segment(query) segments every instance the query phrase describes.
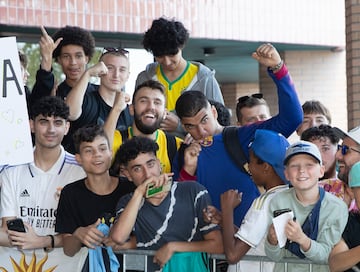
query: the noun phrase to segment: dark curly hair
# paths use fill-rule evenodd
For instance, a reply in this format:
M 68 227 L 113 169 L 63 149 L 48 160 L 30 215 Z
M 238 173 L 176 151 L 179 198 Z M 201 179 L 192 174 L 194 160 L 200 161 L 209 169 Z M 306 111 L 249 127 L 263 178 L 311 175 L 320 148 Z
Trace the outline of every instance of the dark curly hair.
M 74 144 L 75 148 L 75 152 L 78 154 L 80 153 L 80 146 L 82 142 L 93 142 L 96 137 L 99 136 L 106 138 L 108 146 L 109 147 L 110 147 L 109 142 L 109 140 L 102 126 L 98 125 L 89 125 L 82 127 L 75 131 L 73 135 Z
M 66 120 L 68 120 L 69 114 L 69 108 L 64 101 L 64 100 L 59 97 L 53 96 L 45 96 L 36 101 L 32 106 L 30 110 L 30 119 L 34 120 L 37 116 L 42 115 L 46 117 L 54 116 L 56 117 L 60 117 Z
M 145 137 L 139 136 L 130 139 L 124 142 L 120 147 L 116 153 L 112 169 L 116 164 L 116 168 L 118 168 L 118 170 L 121 165 L 126 167 L 128 163 L 133 160 L 137 158 L 139 154 L 144 153 L 153 153 L 156 157 L 156 153 L 159 148 L 158 144 L 153 140 Z
M 312 142 L 312 141 L 327 137 L 333 145 L 336 145 L 339 141 L 340 139 L 335 133 L 331 126 L 323 124 L 318 127 L 312 127 L 304 131 L 301 135 L 301 140 L 309 141 Z
M 150 29 L 145 32 L 142 43 L 145 50 L 152 53 L 155 57 L 169 55 L 173 55 L 178 54 L 179 48 L 183 48 L 189 37 L 189 33 L 182 23 L 173 19 L 169 20 L 163 17 L 160 18 L 153 21 Z
M 95 51 L 95 40 L 93 36 L 89 31 L 76 26 L 65 26 L 57 31 L 52 37 L 55 42 L 59 38 L 64 38 L 53 52 L 53 58 L 57 59 L 60 55 L 62 47 L 68 45 L 77 45 L 82 47 L 84 51 L 85 55 L 89 57 L 89 61 L 91 59 Z

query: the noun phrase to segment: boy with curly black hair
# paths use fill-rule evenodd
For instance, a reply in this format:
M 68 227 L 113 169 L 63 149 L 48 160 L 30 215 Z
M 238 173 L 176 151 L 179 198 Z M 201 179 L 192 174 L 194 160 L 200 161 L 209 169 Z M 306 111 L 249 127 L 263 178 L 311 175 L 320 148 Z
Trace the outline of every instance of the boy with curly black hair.
M 37 71 L 36 80 L 30 99 L 30 103 L 43 96 L 50 95 L 55 91 L 56 95 L 65 98 L 72 88 L 78 81 L 84 72 L 85 72 L 86 66 L 91 59 L 95 51 L 95 42 L 94 38 L 90 32 L 77 26 L 66 26 L 58 30 L 52 37 L 50 37 L 43 26 L 41 27 L 42 35 L 39 43 L 40 47 L 41 60 L 40 69 Z M 66 78 L 63 82 L 56 87 L 54 75 L 52 72 L 52 58 L 61 66 Z M 91 91 L 95 89 L 95 84 L 89 84 L 87 90 L 87 91 Z
M 189 33 L 182 23 L 173 19 L 171 20 L 162 17 L 153 21 L 151 28 L 146 31 L 142 43 L 145 49 L 153 54 L 156 62 L 147 65 L 146 69 L 138 75 L 136 82 L 136 86 L 150 79 L 156 80 L 162 83 L 166 88 L 166 93 L 167 108 L 170 113 L 167 118 L 163 120 L 161 128 L 169 132 L 181 132 L 181 125 L 179 119 L 174 112 L 176 102 L 181 93 L 190 89 L 200 91 L 204 93 L 208 99 L 214 100 L 224 104 L 223 97 L 218 83 L 215 78 L 215 71 L 210 69 L 199 62 L 188 61 L 183 58 L 182 52 L 189 37 Z

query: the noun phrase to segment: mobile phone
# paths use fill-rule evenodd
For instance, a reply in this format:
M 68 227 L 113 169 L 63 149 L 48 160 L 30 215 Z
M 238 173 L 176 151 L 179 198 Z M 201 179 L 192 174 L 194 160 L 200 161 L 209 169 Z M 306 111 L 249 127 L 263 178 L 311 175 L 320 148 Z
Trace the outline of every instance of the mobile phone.
M 26 232 L 25 227 L 21 218 L 15 218 L 17 219 L 12 219 L 7 221 L 7 228 L 10 230 L 20 232 Z
M 163 186 L 155 187 L 154 188 L 154 184 L 151 183 L 147 185 L 146 193 L 145 197 L 148 198 L 152 197 L 160 193 L 169 191 L 171 187 L 172 181 L 172 177 L 169 177 L 167 183 L 162 185 Z
M 281 209 L 273 211 L 273 217 L 276 217 L 284 213 L 291 212 L 292 210 L 288 208 L 283 208 L 285 209 Z

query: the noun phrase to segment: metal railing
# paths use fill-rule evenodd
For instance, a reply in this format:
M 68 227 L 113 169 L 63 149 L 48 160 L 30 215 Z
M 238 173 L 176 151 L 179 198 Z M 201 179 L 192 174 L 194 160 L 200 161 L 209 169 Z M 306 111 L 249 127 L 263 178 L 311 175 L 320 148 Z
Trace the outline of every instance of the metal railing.
M 148 266 L 147 262 L 149 256 L 154 256 L 157 251 L 149 250 L 143 250 L 133 249 L 129 250 L 118 251 L 114 253 L 122 255 L 122 271 L 124 272 L 130 270 L 143 271 L 147 272 Z M 301 259 L 292 257 L 285 257 L 276 263 L 284 263 L 284 268 L 285 272 L 288 271 L 288 264 L 309 264 L 309 272 L 312 272 L 314 263 L 309 260 L 305 259 Z M 251 261 L 255 262 L 260 263 L 260 268 L 259 272 L 263 272 L 263 264 L 269 262 L 275 262 L 266 256 L 245 255 L 241 260 L 244 261 Z M 226 260 L 225 254 L 209 254 L 212 270 L 214 272 L 216 271 L 217 261 L 220 260 Z M 322 265 L 320 266 L 329 267 L 326 265 Z M 317 266 L 320 264 L 316 264 Z

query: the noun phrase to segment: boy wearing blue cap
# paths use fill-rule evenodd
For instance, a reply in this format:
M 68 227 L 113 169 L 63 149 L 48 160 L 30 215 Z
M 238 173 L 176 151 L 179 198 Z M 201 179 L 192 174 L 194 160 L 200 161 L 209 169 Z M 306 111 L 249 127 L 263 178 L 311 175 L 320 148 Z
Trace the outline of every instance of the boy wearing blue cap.
M 310 142 L 304 141 L 300 141 L 293 144 L 287 149 L 284 162 L 285 166 L 285 176 L 291 183 L 293 187 L 285 191 L 279 192 L 275 198 L 270 201 L 269 217 L 274 215 L 278 210 L 284 209 L 288 209 L 293 212 L 294 218 L 286 223 L 284 230 L 287 241 L 284 247 L 279 247 L 279 240 L 275 231 L 274 224 L 271 225 L 265 243 L 265 251 L 267 256 L 275 261 L 279 261 L 284 257 L 298 257 L 302 259 L 307 259 L 315 263 L 313 266 L 313 271 L 329 271 L 328 266 L 318 264 L 327 264 L 330 251 L 332 248 L 340 239 L 346 223 L 348 215 L 346 205 L 343 201 L 318 187 L 318 180 L 324 175 L 324 169 L 320 152 L 316 145 Z M 309 264 L 297 264 L 289 263 L 287 266 L 287 271 L 309 271 Z M 280 263 L 276 263 L 274 271 L 285 271 L 285 264 Z
M 349 216 L 347 224 L 343 233 L 342 238 L 339 243 L 335 246 L 331 252 L 329 259 L 329 264 L 331 271 L 335 272 L 338 271 L 358 271 L 360 268 L 360 238 L 359 234 L 360 228 L 360 214 L 357 212 L 349 212 Z M 359 208 L 360 204 L 360 162 L 356 162 L 351 168 L 349 174 L 349 186 L 352 190 L 354 194 L 356 203 Z
M 221 195 L 222 225 L 222 232 L 225 252 L 227 259 L 230 264 L 236 264 L 228 266 L 228 271 L 260 271 L 260 263 L 244 261 L 239 262 L 242 257 L 246 254 L 253 255 L 261 255 L 265 256 L 264 245 L 264 241 L 271 218 L 268 214 L 269 201 L 279 192 L 288 189 L 287 182 L 284 175 L 284 167 L 283 162 L 286 150 L 289 144 L 285 137 L 279 133 L 268 130 L 259 129 L 255 131 L 254 139 L 249 146 L 249 169 L 252 175 L 252 179 L 257 186 L 263 187 L 267 191 L 254 200 L 251 206 L 245 216 L 239 229 L 237 231 L 234 224 L 233 215 L 235 207 L 241 203 L 241 193 L 236 190 L 229 190 Z M 264 271 L 273 271 L 274 264 L 269 262 L 263 266 Z M 220 219 L 220 214 L 216 213 L 217 218 Z M 212 214 L 207 214 L 208 216 L 212 217 Z M 212 212 L 215 208 L 211 208 Z

